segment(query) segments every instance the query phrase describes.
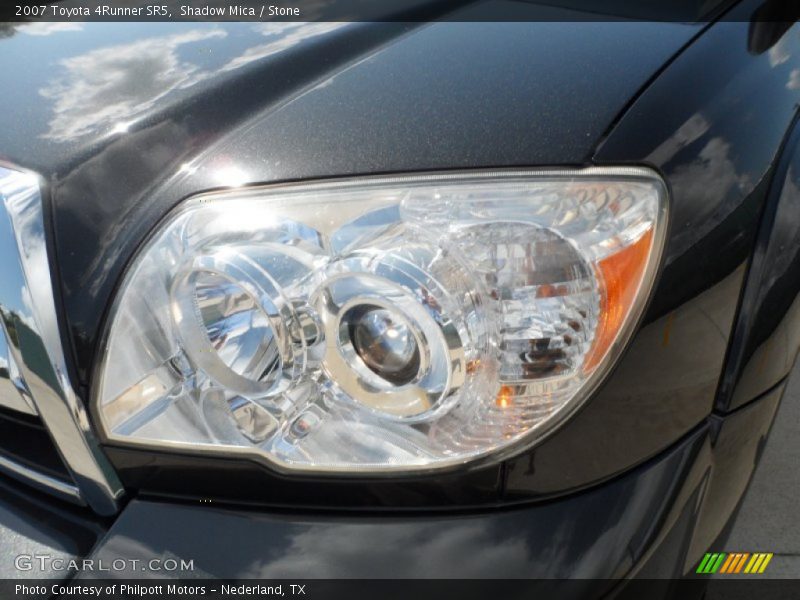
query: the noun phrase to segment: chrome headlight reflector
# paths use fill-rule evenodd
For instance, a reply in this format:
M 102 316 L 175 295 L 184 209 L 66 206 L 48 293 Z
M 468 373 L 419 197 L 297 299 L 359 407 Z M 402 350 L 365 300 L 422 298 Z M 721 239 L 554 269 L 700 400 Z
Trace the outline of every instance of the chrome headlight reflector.
M 539 440 L 572 413 L 596 386 L 626 342 L 648 296 L 663 245 L 667 196 L 662 181 L 648 169 L 592 169 L 566 171 L 459 173 L 273 186 L 212 193 L 190 199 L 173 212 L 139 253 L 124 278 L 112 310 L 94 396 L 95 409 L 106 436 L 115 442 L 223 453 L 243 453 L 281 468 L 331 472 L 419 471 L 465 463 Z

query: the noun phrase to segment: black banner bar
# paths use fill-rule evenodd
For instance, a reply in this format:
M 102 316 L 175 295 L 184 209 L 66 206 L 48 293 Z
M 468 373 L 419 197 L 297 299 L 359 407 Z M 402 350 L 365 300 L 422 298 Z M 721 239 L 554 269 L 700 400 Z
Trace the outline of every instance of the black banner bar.
M 370 0 L 42 0 L 13 0 L 0 6 L 0 20 L 8 22 L 98 22 L 126 21 L 149 22 L 192 21 L 297 22 L 319 21 L 324 22 L 421 22 L 433 19 L 460 22 L 613 21 L 650 21 L 705 22 L 720 19 L 745 21 L 792 22 L 800 17 L 800 3 L 786 0 L 768 0 L 745 14 L 729 9 L 736 4 L 735 0 Z
M 69 600 L 96 598 L 115 600 L 176 600 L 190 598 L 217 600 L 236 598 L 241 600 L 281 598 L 289 600 L 441 600 L 452 598 L 460 600 L 511 600 L 607 598 L 634 599 L 696 599 L 715 600 L 733 597 L 773 600 L 800 597 L 800 580 L 775 580 L 741 576 L 718 579 L 648 580 L 367 580 L 257 580 L 227 581 L 208 579 L 169 580 L 157 579 L 125 580 L 106 579 L 36 580 L 0 580 L 0 598 L 7 600 L 40 600 L 46 598 Z

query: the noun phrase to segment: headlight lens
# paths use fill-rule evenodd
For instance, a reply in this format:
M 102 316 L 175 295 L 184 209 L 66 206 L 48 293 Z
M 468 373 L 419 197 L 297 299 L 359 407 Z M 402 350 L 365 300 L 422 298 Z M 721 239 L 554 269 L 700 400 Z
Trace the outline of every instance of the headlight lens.
M 94 405 L 106 435 L 117 442 L 225 453 L 246 453 L 284 469 L 369 472 L 422 470 L 463 463 L 539 439 L 579 407 L 619 353 L 647 298 L 663 243 L 666 209 L 664 185 L 650 170 L 624 168 L 550 172 L 535 171 L 449 174 L 264 187 L 206 194 L 187 201 L 168 217 L 128 270 L 113 307 L 95 391 Z

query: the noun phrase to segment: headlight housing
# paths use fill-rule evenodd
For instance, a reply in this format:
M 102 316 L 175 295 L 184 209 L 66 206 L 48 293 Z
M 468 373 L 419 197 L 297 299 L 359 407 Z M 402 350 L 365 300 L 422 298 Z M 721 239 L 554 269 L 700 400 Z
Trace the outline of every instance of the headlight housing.
M 498 456 L 541 439 L 584 402 L 621 351 L 647 300 L 663 245 L 666 216 L 666 188 L 654 172 L 637 168 L 578 170 L 469 172 L 282 185 L 208 193 L 189 199 L 171 213 L 130 265 L 112 307 L 94 394 L 94 409 L 106 437 L 118 443 L 254 457 L 283 470 L 370 473 L 431 470 Z

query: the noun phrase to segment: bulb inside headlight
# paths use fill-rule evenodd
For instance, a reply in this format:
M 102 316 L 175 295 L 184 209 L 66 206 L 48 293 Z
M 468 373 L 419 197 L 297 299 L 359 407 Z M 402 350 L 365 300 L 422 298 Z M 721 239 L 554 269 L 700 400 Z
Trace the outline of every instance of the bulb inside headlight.
M 665 189 L 659 178 L 645 169 L 588 169 L 580 171 L 467 173 L 267 187 L 210 194 L 191 199 L 172 213 L 131 265 L 113 307 L 94 402 L 106 435 L 117 442 L 225 453 L 245 452 L 283 469 L 369 472 L 428 469 L 463 463 L 537 441 L 562 422 L 588 397 L 623 347 L 648 296 L 663 243 L 666 210 Z
M 403 385 L 411 382 L 420 370 L 420 354 L 419 345 L 409 325 L 395 313 L 390 310 L 367 304 L 354 308 L 344 323 L 348 330 L 348 335 L 357 355 L 373 372 L 393 385 Z

